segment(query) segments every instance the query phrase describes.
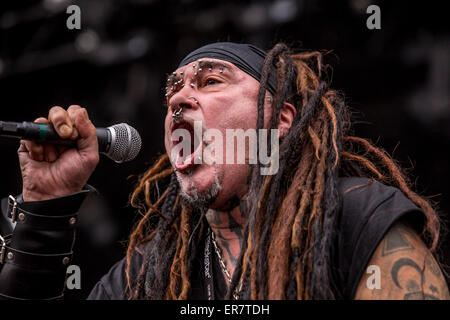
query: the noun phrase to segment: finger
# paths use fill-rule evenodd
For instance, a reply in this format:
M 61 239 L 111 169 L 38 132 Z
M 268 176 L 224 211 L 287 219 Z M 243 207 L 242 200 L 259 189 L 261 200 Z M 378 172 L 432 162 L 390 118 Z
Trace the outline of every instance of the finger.
M 79 151 L 84 150 L 89 152 L 91 151 L 96 154 L 98 153 L 98 145 L 97 141 L 96 130 L 93 124 L 90 120 L 88 116 L 87 110 L 85 108 L 81 108 L 76 110 L 75 119 L 75 125 L 81 137 L 82 138 L 78 140 L 77 144 Z
M 28 140 L 21 140 L 21 144 L 25 147 L 29 154 L 30 158 L 31 158 L 36 161 L 43 161 L 44 159 L 44 150 L 43 145 L 37 142 Z M 42 117 L 35 119 L 35 121 L 33 122 L 40 123 L 49 123 L 49 122 L 46 118 Z
M 67 111 L 72 122 L 73 123 L 75 123 L 75 118 L 78 111 L 78 110 L 83 109 L 78 105 L 71 105 L 67 110 Z M 78 139 L 79 135 L 78 131 L 76 127 L 74 127 L 73 130 L 72 134 L 70 138 L 71 140 L 75 140 Z
M 54 145 L 48 144 L 42 144 L 43 150 L 43 156 L 44 154 L 43 160 L 47 161 L 48 162 L 52 162 L 56 161 L 59 156 L 59 153 Z M 34 122 L 37 123 L 49 123 L 49 120 L 45 118 L 41 117 L 36 119 Z
M 31 159 L 37 161 L 43 161 L 44 159 L 44 150 L 42 144 L 37 143 L 33 141 L 25 140 L 21 140 L 21 147 L 18 151 L 23 152 L 27 151 Z
M 48 119 L 43 117 L 40 117 L 34 120 L 35 123 L 44 123 L 48 124 L 49 122 L 49 120 Z
M 49 162 L 53 162 L 57 160 L 59 156 L 58 152 L 54 145 L 50 144 L 45 144 L 43 145 L 44 151 L 44 157 L 45 161 Z
M 72 134 L 73 125 L 68 113 L 68 112 L 59 106 L 55 106 L 50 109 L 48 119 L 55 129 L 57 133 L 61 138 L 65 139 L 69 138 Z

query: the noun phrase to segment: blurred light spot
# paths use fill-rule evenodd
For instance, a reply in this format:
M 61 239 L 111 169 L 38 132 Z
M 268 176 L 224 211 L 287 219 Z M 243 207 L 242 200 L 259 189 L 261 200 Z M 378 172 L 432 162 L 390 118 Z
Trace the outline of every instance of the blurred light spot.
M 298 10 L 298 6 L 296 2 L 291 0 L 279 0 L 272 4 L 270 8 L 269 9 L 269 16 L 274 22 L 279 23 L 283 23 L 288 22 L 294 19 L 296 15 Z
M 54 12 L 59 11 L 66 8 L 69 4 L 70 1 L 66 0 L 44 0 L 42 4 L 45 9 L 49 11 Z
M 260 4 L 253 4 L 244 9 L 241 16 L 241 23 L 245 26 L 249 28 L 253 28 L 256 29 L 261 27 L 266 23 L 267 17 L 267 11 L 265 6 Z
M 135 57 L 139 57 L 143 55 L 148 51 L 149 47 L 149 39 L 146 37 L 142 35 L 138 35 L 133 37 L 128 41 L 127 46 L 128 51 L 131 55 Z
M 100 40 L 96 32 L 92 30 L 88 30 L 84 32 L 83 32 L 77 37 L 75 41 L 75 45 L 78 51 L 82 53 L 90 53 L 97 49 L 99 45 Z
M 198 30 L 203 31 L 212 30 L 216 29 L 219 25 L 223 23 L 223 19 L 224 17 L 223 12 L 219 12 L 219 14 L 214 10 L 210 10 L 199 13 L 198 15 L 195 22 L 195 26 Z
M 11 28 L 12 27 L 17 23 L 17 19 L 16 15 L 12 12 L 5 12 L 0 18 L 0 28 L 5 29 Z
M 352 0 L 349 3 L 352 10 L 356 13 L 361 15 L 366 13 L 367 8 L 372 4 L 374 4 L 372 0 Z

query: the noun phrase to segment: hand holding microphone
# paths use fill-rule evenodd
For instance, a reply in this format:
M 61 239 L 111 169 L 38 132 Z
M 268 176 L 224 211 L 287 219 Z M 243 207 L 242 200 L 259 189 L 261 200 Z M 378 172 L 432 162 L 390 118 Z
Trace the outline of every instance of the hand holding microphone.
M 96 129 L 89 119 L 87 111 L 79 106 L 73 105 L 66 110 L 57 106 L 51 108 L 47 118 L 39 118 L 35 120 L 36 123 L 47 124 L 52 126 L 38 125 L 42 132 L 37 132 L 46 143 L 36 142 L 36 124 L 24 125 L 20 127 L 21 132 L 12 134 L 28 140 L 21 140 L 18 152 L 23 181 L 23 195 L 24 201 L 37 201 L 59 197 L 80 191 L 86 183 L 99 161 L 99 151 L 105 154 L 117 162 L 129 161 L 135 157 L 139 151 L 141 143 L 139 135 L 135 129 L 125 124 L 120 124 L 104 129 Z M 10 131 L 18 131 L 17 127 Z

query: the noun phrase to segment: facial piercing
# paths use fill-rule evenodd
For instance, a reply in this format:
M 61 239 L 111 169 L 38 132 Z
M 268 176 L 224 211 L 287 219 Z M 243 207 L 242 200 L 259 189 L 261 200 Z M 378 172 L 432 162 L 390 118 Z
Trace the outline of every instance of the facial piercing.
M 182 120 L 183 117 L 182 112 L 183 110 L 181 106 L 178 106 L 178 109 L 172 113 L 173 122 L 177 122 Z
M 189 96 L 188 99 L 191 99 L 191 97 L 198 106 L 199 103 L 197 99 L 196 101 L 196 98 L 192 96 Z
M 194 83 L 191 82 L 190 84 L 191 88 L 194 88 L 195 84 L 194 86 Z

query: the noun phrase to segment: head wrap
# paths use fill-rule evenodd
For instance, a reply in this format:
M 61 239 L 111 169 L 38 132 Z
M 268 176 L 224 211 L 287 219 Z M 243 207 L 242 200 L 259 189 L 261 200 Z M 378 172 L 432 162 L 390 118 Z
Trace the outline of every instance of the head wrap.
M 195 50 L 188 54 L 180 63 L 178 67 L 179 68 L 199 59 L 204 58 L 212 58 L 230 62 L 238 68 L 259 81 L 261 80 L 261 74 L 264 61 L 266 56 L 266 52 L 256 46 L 248 44 L 241 44 L 229 42 L 219 42 L 206 45 Z M 276 89 L 276 70 L 274 65 L 268 77 L 268 89 L 270 93 L 274 94 Z

